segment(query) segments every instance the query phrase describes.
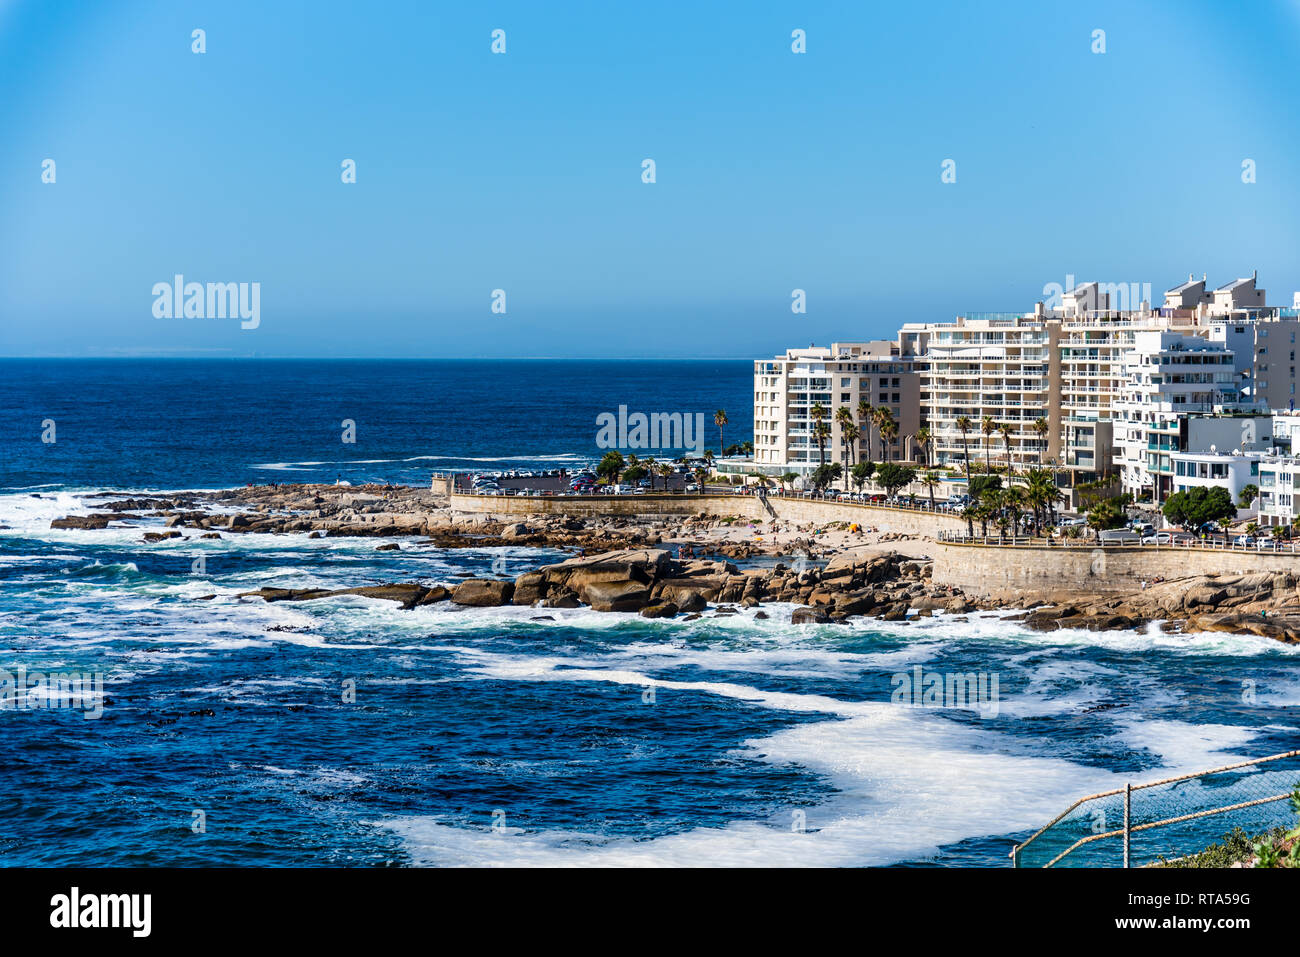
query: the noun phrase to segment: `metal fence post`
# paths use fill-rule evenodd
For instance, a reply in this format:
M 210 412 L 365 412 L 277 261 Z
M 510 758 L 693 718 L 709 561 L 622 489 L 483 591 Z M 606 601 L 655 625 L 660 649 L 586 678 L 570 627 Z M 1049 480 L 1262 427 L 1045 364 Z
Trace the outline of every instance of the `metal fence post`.
M 1131 783 L 1126 783 L 1125 789 L 1124 810 L 1124 832 L 1123 855 L 1123 868 L 1130 868 L 1130 846 L 1131 824 L 1131 792 L 1132 788 Z

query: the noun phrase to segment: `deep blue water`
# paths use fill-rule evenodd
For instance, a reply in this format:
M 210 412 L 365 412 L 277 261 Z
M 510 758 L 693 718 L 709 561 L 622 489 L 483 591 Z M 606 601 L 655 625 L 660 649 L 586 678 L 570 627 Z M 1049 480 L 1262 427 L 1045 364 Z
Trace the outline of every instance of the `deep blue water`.
M 431 472 L 441 469 L 558 466 L 598 458 L 596 416 L 626 406 L 630 412 L 704 413 L 708 447 L 720 449 L 714 411 L 725 408 L 730 422 L 723 435 L 728 445 L 752 438 L 752 363 L 747 361 L 309 360 L 0 360 L 0 487 L 54 484 L 64 487 L 210 488 L 273 481 L 384 481 L 426 486 Z M 355 444 L 343 443 L 344 419 L 355 422 Z M 55 443 L 41 442 L 46 419 L 55 422 Z
M 533 549 L 442 550 L 405 539 L 401 552 L 375 552 L 377 541 L 253 535 L 144 544 L 140 534 L 157 521 L 102 531 L 50 531 L 52 517 L 93 510 L 92 490 L 230 486 L 244 481 L 383 478 L 423 485 L 434 468 L 521 456 L 535 465 L 594 456 L 594 415 L 622 404 L 647 411 L 728 409 L 728 442 L 749 438 L 748 363 L 269 363 L 264 362 L 1 362 L 0 669 L 99 673 L 105 682 L 101 716 L 34 706 L 0 711 L 0 860 L 7 864 L 359 865 L 633 863 L 1005 866 L 1010 847 L 1085 793 L 1297 746 L 1297 650 L 1263 639 L 1140 632 L 1034 634 L 995 617 L 791 627 L 788 607 L 684 623 L 578 610 L 424 608 L 403 613 L 394 604 L 353 597 L 290 605 L 235 598 L 238 592 L 266 586 L 349 585 L 410 579 L 448 583 L 504 560 L 511 575 L 562 556 Z M 998 713 L 892 704 L 894 680 L 919 665 L 928 673 L 985 672 L 1000 677 Z M 1206 843 L 1241 818 L 1200 826 L 1187 841 Z M 357 421 L 357 446 L 338 443 L 339 420 Z M 56 419 L 58 443 L 39 442 L 41 419 Z M 1150 843 L 1146 852 L 1191 850 Z

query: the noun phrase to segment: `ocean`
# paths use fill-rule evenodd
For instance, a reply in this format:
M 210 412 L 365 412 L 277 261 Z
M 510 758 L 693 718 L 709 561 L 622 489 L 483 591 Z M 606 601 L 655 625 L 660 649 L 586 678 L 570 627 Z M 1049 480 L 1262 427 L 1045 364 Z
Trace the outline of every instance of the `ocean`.
M 426 486 L 434 470 L 565 466 L 597 458 L 595 418 L 603 411 L 703 412 L 716 450 L 715 409 L 728 411 L 727 444 L 751 438 L 752 366 L 747 362 L 331 362 L 324 361 L 0 360 L 0 671 L 100 674 L 102 714 L 38 706 L 35 694 L 0 711 L 0 861 L 7 865 L 368 866 L 585 864 L 1007 866 L 1010 848 L 1085 793 L 1294 748 L 1300 692 L 1296 648 L 1254 636 L 1030 631 L 995 614 L 792 627 L 787 606 L 689 622 L 571 609 L 426 607 L 404 612 L 392 603 L 350 596 L 292 605 L 234 598 L 242 590 L 419 580 L 446 583 L 503 566 L 513 575 L 563 557 L 560 552 L 522 548 L 443 549 L 404 539 L 401 552 L 376 552 L 376 540 L 256 534 L 143 543 L 140 529 L 50 530 L 51 519 L 93 509 L 95 493 L 223 488 L 253 482 L 380 481 Z M 997 713 L 897 703 L 899 675 L 978 673 L 998 676 Z M 1228 827 L 1226 819 L 1199 825 L 1206 844 Z M 356 444 L 342 443 L 343 419 L 355 422 Z

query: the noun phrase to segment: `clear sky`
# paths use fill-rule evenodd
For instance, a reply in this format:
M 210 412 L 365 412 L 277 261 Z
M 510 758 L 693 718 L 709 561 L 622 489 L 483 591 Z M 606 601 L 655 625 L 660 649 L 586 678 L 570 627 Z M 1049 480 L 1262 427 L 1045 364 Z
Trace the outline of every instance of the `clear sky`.
M 763 356 L 792 345 L 891 335 L 902 321 L 948 319 L 960 312 L 1030 309 L 1046 284 L 1076 277 L 1168 288 L 1195 271 L 1217 285 L 1256 269 L 1273 302 L 1289 303 L 1300 282 L 1300 4 L 1297 0 L 995 3 L 555 2 L 488 3 L 0 0 L 0 355 L 520 356 Z M 155 319 L 152 287 L 179 272 L 192 281 L 261 283 L 260 327 L 244 331 L 235 320 Z M 792 289 L 807 290 L 807 314 L 790 312 Z M 357 183 L 341 183 L 342 160 L 356 160 Z M 506 290 L 506 314 L 491 313 L 492 290 Z M 506 31 L 506 54 L 492 54 L 492 30 Z M 806 30 L 807 53 L 791 52 L 794 29 Z M 192 53 L 193 29 L 206 30 L 206 53 Z M 655 160 L 657 183 L 642 183 L 644 158 Z M 945 159 L 956 161 L 956 183 L 940 181 Z M 1255 160 L 1256 183 L 1242 183 L 1243 160 Z M 43 160 L 54 159 L 56 182 L 42 183 Z M 1092 53 L 1096 29 L 1105 30 L 1105 53 Z

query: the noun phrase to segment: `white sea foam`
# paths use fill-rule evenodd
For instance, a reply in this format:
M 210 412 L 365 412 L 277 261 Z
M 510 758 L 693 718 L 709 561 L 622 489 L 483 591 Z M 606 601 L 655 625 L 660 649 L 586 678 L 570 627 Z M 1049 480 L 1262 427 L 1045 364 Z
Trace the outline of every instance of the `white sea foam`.
M 1112 785 L 1113 774 L 1034 753 L 1031 742 L 950 721 L 933 713 L 880 702 L 845 701 L 821 695 L 772 691 L 728 682 L 655 680 L 639 671 L 576 667 L 568 657 L 512 657 L 474 649 L 459 649 L 474 674 L 497 679 L 541 681 L 597 681 L 656 688 L 656 696 L 698 692 L 743 701 L 753 706 L 825 716 L 828 720 L 798 726 L 745 743 L 738 756 L 780 765 L 797 765 L 826 776 L 840 793 L 824 806 L 805 810 L 809 834 L 790 833 L 791 808 L 774 820 L 700 829 L 651 841 L 608 839 L 557 832 L 510 836 L 452 826 L 436 818 L 411 818 L 390 822 L 420 863 L 572 864 L 819 865 L 879 864 L 933 854 L 940 846 L 973 837 L 1025 829 L 1043 822 L 1077 795 Z

